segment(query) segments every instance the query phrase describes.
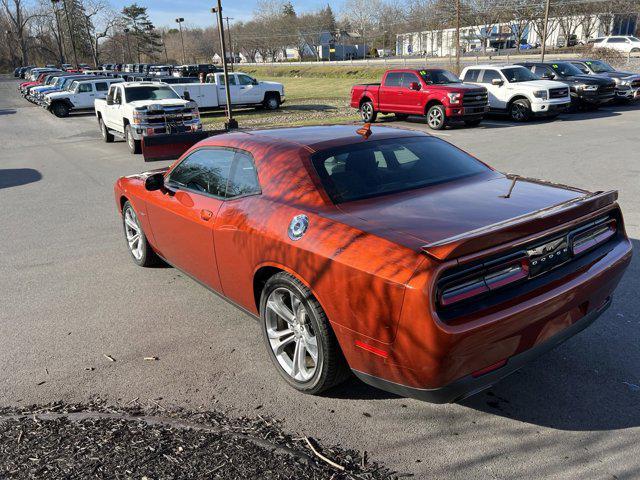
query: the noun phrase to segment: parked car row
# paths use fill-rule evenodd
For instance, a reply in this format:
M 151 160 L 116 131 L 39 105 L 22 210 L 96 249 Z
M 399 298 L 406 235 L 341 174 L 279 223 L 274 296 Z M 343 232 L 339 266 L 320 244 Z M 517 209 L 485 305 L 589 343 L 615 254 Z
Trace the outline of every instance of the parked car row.
M 521 122 L 540 116 L 553 118 L 566 111 L 585 107 L 594 108 L 616 101 L 628 101 L 640 98 L 640 75 L 632 72 L 618 71 L 601 60 L 578 59 L 561 61 L 476 65 L 464 68 L 459 78 L 447 70 L 430 68 L 424 69 L 402 69 L 388 70 L 384 75 L 381 83 L 356 85 L 352 88 L 350 106 L 359 109 L 363 122 L 374 122 L 378 114 L 393 114 L 400 119 L 413 115 L 425 116 L 429 127 L 437 131 L 456 121 L 461 121 L 470 126 L 478 125 L 487 113 L 507 114 L 513 121 Z

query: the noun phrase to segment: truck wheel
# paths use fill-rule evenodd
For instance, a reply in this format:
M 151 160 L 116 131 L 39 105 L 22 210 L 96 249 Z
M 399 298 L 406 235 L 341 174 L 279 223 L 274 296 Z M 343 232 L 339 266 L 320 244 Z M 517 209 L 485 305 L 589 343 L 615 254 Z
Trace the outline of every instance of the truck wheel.
M 482 119 L 483 118 L 478 118 L 480 119 L 470 119 L 464 120 L 465 125 L 469 127 L 475 127 L 479 125 L 481 123 Z
M 369 101 L 364 101 L 360 107 L 360 113 L 362 121 L 366 123 L 371 123 L 375 121 L 377 117 L 377 113 L 374 108 L 373 103 Z
M 265 108 L 269 110 L 274 110 L 278 109 L 280 105 L 280 101 L 279 96 L 278 96 L 274 94 L 269 94 L 264 100 L 263 104 L 264 108 Z
M 103 121 L 102 117 L 100 117 L 99 120 L 99 124 L 103 141 L 107 143 L 110 143 L 114 141 L 114 136 L 109 131 Z
M 57 102 L 52 105 L 51 110 L 54 115 L 59 118 L 69 117 L 69 112 L 70 110 L 68 105 L 64 103 L 60 102 Z
M 402 121 L 407 119 L 409 115 L 408 114 L 396 113 L 394 115 L 397 120 Z
M 441 105 L 434 105 L 430 107 L 427 113 L 427 123 L 430 128 L 434 130 L 440 130 L 444 128 L 446 124 L 446 113 L 444 107 Z
M 131 126 L 126 124 L 125 131 L 125 139 L 129 148 L 129 149 L 132 154 L 137 154 L 141 153 L 141 141 L 135 140 L 131 132 Z
M 520 122 L 524 122 L 529 120 L 531 116 L 531 106 L 529 100 L 525 99 L 518 99 L 513 102 L 510 107 L 509 112 L 510 117 L 513 121 Z
M 292 276 L 284 272 L 280 272 L 268 279 L 261 294 L 260 309 L 263 336 L 269 355 L 277 370 L 287 383 L 299 391 L 309 394 L 317 394 L 342 382 L 349 376 L 349 370 L 337 340 L 331 328 L 327 317 L 321 306 L 306 286 Z

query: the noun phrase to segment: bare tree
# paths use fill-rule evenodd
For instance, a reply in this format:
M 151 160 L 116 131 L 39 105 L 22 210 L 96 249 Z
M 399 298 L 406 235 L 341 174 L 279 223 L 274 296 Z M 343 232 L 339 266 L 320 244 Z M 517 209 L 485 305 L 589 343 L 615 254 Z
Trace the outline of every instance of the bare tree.
M 27 39 L 27 30 L 31 21 L 38 13 L 26 9 L 24 0 L 0 0 L 0 4 L 11 26 L 11 32 L 19 45 L 21 56 L 22 64 L 26 66 L 29 62 Z

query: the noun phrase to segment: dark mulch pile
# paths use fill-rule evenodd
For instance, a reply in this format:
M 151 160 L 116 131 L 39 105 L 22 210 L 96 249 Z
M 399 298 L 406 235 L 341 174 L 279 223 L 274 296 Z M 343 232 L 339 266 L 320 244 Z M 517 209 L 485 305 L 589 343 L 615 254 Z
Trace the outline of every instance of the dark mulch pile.
M 78 479 L 101 478 L 167 479 L 181 478 L 264 479 L 392 479 L 398 476 L 363 457 L 361 453 L 337 447 L 323 446 L 309 439 L 316 452 L 310 448 L 305 438 L 296 438 L 284 432 L 278 422 L 264 418 L 233 418 L 220 412 L 187 412 L 179 410 L 169 411 L 159 406 L 110 407 L 99 401 L 86 405 L 73 405 L 58 403 L 41 407 L 34 406 L 23 409 L 8 408 L 0 409 L 0 478 L 35 478 Z M 345 469 L 330 465 L 317 453 Z

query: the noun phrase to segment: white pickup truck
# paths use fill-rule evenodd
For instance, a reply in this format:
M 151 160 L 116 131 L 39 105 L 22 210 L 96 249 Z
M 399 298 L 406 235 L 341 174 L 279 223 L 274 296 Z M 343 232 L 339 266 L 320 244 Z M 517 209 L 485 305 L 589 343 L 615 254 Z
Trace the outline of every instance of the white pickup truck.
M 229 73 L 229 78 L 231 102 L 232 106 L 253 106 L 275 110 L 285 101 L 284 87 L 281 83 L 264 81 L 259 81 L 244 73 L 238 72 Z M 201 110 L 220 108 L 226 105 L 226 96 L 223 73 L 211 73 L 207 75 L 205 83 L 181 83 L 171 85 L 182 97 L 193 99 Z
M 195 102 L 181 98 L 171 86 L 162 82 L 124 82 L 111 85 L 106 99 L 95 99 L 95 110 L 104 142 L 113 142 L 115 136 L 124 137 L 132 154 L 141 153 L 141 141 L 143 137 L 156 135 L 185 133 L 202 131 L 202 127 L 198 107 Z
M 570 106 L 571 102 L 569 86 L 561 81 L 543 80 L 524 67 L 516 65 L 477 65 L 463 68 L 460 78 L 466 83 L 472 83 L 486 87 L 488 91 L 490 112 L 507 113 L 513 121 L 520 122 L 526 121 L 535 116 L 555 117 Z

